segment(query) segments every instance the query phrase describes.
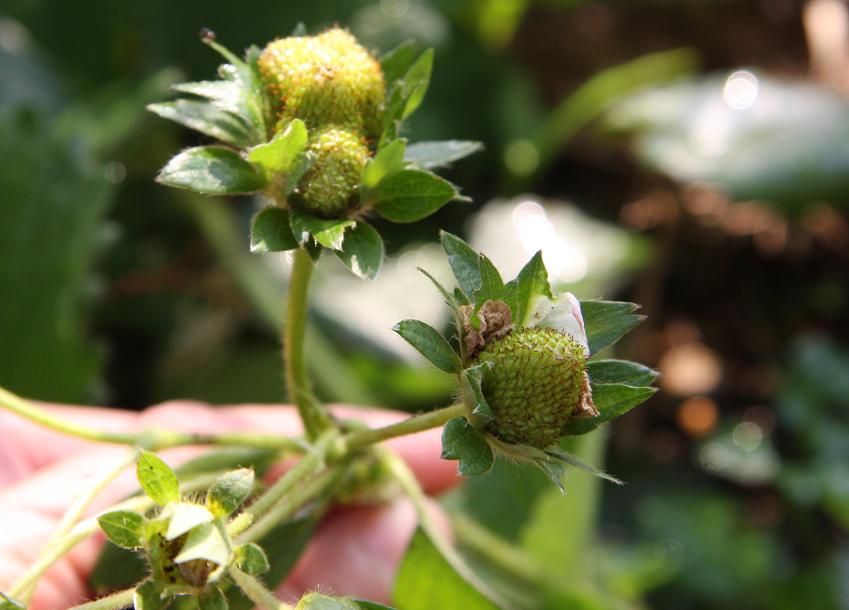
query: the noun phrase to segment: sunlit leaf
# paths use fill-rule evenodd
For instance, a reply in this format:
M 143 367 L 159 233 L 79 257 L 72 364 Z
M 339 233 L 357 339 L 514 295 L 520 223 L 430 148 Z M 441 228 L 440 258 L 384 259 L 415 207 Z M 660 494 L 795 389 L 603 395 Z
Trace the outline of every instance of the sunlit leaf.
M 219 108 L 207 101 L 179 99 L 175 101 L 147 105 L 147 109 L 163 118 L 174 121 L 189 128 L 236 147 L 247 147 L 253 142 L 248 127 L 238 116 Z
M 214 146 L 206 146 L 187 149 L 172 158 L 160 172 L 156 181 L 169 186 L 191 190 L 204 194 L 242 194 L 255 192 L 264 186 L 264 180 L 250 163 L 241 158 L 235 151 L 226 148 Z
M 418 351 L 436 366 L 447 373 L 457 373 L 461 367 L 459 358 L 445 337 L 438 331 L 429 325 L 418 320 L 404 320 L 394 325 L 393 330 L 400 335 Z
M 143 516 L 135 512 L 119 510 L 106 513 L 98 517 L 98 523 L 110 541 L 123 548 L 131 549 L 143 546 L 143 531 L 145 520 Z
M 159 457 L 148 451 L 141 451 L 137 464 L 137 478 L 145 494 L 160 506 L 164 506 L 170 502 L 179 502 L 180 498 L 179 483 L 174 471 Z
M 458 195 L 456 188 L 449 182 L 429 172 L 412 169 L 405 169 L 388 176 L 379 183 L 373 192 L 375 210 L 383 217 L 394 222 L 403 223 L 415 222 L 429 216 Z
M 447 141 L 418 142 L 407 146 L 404 156 L 404 161 L 414 164 L 424 169 L 433 169 L 447 166 L 454 162 L 483 149 L 482 143 L 476 141 L 460 140 L 445 140 Z
M 269 207 L 260 211 L 253 219 L 251 225 L 250 247 L 252 252 L 263 253 L 285 251 L 296 249 L 299 245 L 292 232 L 289 213 L 286 209 L 274 207 Z
M 378 232 L 370 225 L 364 221 L 358 220 L 353 228 L 348 229 L 344 236 L 341 250 L 334 251 L 337 257 L 356 275 L 370 281 L 376 277 L 381 266 L 385 252 L 383 240 Z

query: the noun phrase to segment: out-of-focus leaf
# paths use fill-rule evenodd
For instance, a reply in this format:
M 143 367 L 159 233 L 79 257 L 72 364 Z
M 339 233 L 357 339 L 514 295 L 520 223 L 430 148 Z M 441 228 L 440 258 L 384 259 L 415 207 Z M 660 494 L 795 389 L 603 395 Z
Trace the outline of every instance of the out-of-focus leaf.
M 143 491 L 155 502 L 160 506 L 164 506 L 170 502 L 180 502 L 179 483 L 173 470 L 159 457 L 148 451 L 141 451 L 137 463 L 137 477 Z
M 228 610 L 229 605 L 226 597 L 219 587 L 215 586 L 207 589 L 198 599 L 199 610 Z
M 369 160 L 364 168 L 362 181 L 364 186 L 370 189 L 376 187 L 383 178 L 396 172 L 402 170 L 405 159 L 406 140 L 400 139 L 396 139 L 383 146 L 377 153 L 374 158 Z
M 305 243 L 311 235 L 316 242 L 332 250 L 342 250 L 346 228 L 354 227 L 355 221 L 348 219 L 326 219 L 293 210 L 290 214 L 290 222 L 293 234 L 299 243 Z
M 445 140 L 447 141 L 417 142 L 408 146 L 403 156 L 404 161 L 414 164 L 424 169 L 433 169 L 447 166 L 456 161 L 483 149 L 482 143 L 476 141 L 458 140 Z
M 289 212 L 285 209 L 274 207 L 267 207 L 259 212 L 252 220 L 250 242 L 251 251 L 260 253 L 286 251 L 298 248 L 299 245 L 292 232 Z
M 167 604 L 161 598 L 159 589 L 152 580 L 147 580 L 136 588 L 133 597 L 133 606 L 134 610 L 161 610 L 165 608 Z
M 432 214 L 452 199 L 458 196 L 456 188 L 449 182 L 429 172 L 412 169 L 405 169 L 388 176 L 377 185 L 373 192 L 374 205 L 377 212 L 383 217 L 393 222 L 402 223 L 416 222 Z
M 360 606 L 352 600 L 344 598 L 331 597 L 317 592 L 313 592 L 306 595 L 300 599 L 295 610 L 359 610 Z
M 250 145 L 251 139 L 248 128 L 240 118 L 205 101 L 179 99 L 171 102 L 166 102 L 148 105 L 147 109 L 161 117 L 175 122 L 228 144 L 238 147 L 245 147 Z
M 264 186 L 264 181 L 251 164 L 243 159 L 233 150 L 216 146 L 206 146 L 187 149 L 172 158 L 160 172 L 156 179 L 161 183 L 169 186 L 191 190 L 203 194 L 243 194 L 255 192 Z
M 258 544 L 249 543 L 237 547 L 234 552 L 234 564 L 241 570 L 251 575 L 260 575 L 265 573 L 269 570 L 270 566 L 267 556 L 262 548 Z
M 389 51 L 380 58 L 381 67 L 386 81 L 390 85 L 403 76 L 414 62 L 417 56 L 417 44 L 413 41 L 406 41 Z
M 468 476 L 484 474 L 490 471 L 494 462 L 494 458 L 492 450 L 485 438 L 462 416 L 449 421 L 444 427 L 442 435 L 442 445 L 443 449 L 441 457 L 444 459 L 459 460 L 459 471 L 461 475 Z
M 497 607 L 460 575 L 440 553 L 423 531 L 419 530 L 415 535 L 398 570 L 393 592 L 393 601 L 396 606 L 405 610 L 432 610 L 436 608 L 443 610 L 495 610 Z
M 376 277 L 382 264 L 385 253 L 384 243 L 379 233 L 370 225 L 362 220 L 358 220 L 353 228 L 348 229 L 344 236 L 341 250 L 334 251 L 337 257 L 356 275 L 363 279 L 372 280 Z
M 438 331 L 429 325 L 418 320 L 404 320 L 394 325 L 393 330 L 403 338 L 426 358 L 441 370 L 450 373 L 457 373 L 461 367 L 459 358 L 445 337 Z
M 584 434 L 593 430 L 602 424 L 612 420 L 622 415 L 648 399 L 658 390 L 653 387 L 638 387 L 622 384 L 611 383 L 607 384 L 600 384 L 592 383 L 593 400 L 601 415 L 593 417 L 572 418 L 564 430 L 567 435 L 577 435 Z
M 88 579 L 88 584 L 92 591 L 100 595 L 132 586 L 139 582 L 143 577 L 149 573 L 147 564 L 143 557 L 136 551 L 122 548 L 108 541 L 102 548 L 95 565 Z
M 207 494 L 206 503 L 210 511 L 217 516 L 226 516 L 233 512 L 242 505 L 252 492 L 254 483 L 254 473 L 252 469 L 241 468 L 221 475 L 210 488 Z
M 589 301 L 581 301 L 581 308 L 590 349 L 591 356 L 595 354 L 614 343 L 644 320 L 645 316 L 633 313 L 639 308 L 636 304 L 623 302 L 587 300 Z

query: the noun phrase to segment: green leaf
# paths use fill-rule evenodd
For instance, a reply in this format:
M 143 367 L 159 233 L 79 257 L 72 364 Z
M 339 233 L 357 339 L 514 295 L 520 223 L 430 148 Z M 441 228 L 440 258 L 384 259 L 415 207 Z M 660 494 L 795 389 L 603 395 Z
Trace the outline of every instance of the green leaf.
M 276 134 L 270 142 L 256 146 L 249 151 L 247 157 L 248 161 L 260 166 L 269 175 L 277 173 L 288 174 L 294 169 L 299 157 L 306 147 L 308 136 L 308 132 L 304 123 L 299 119 L 292 119 L 283 130 Z
M 316 242 L 332 250 L 342 250 L 346 229 L 355 225 L 355 221 L 348 219 L 325 219 L 292 210 L 290 217 L 290 226 L 297 241 L 303 244 L 312 236 Z
M 418 142 L 407 146 L 403 161 L 415 164 L 424 169 L 433 169 L 448 166 L 453 162 L 475 153 L 483 149 L 482 143 L 476 141 L 456 140 L 445 140 L 447 141 Z
M 646 317 L 633 313 L 640 307 L 636 304 L 623 302 L 590 300 L 581 302 L 582 316 L 584 320 L 591 354 L 593 355 L 616 342 L 624 335 L 641 323 Z
M 459 460 L 459 471 L 461 475 L 468 476 L 483 474 L 490 471 L 494 462 L 494 458 L 491 447 L 482 434 L 475 429 L 465 417 L 459 417 L 449 421 L 444 427 L 442 435 L 442 445 L 443 449 L 441 457 L 444 459 Z
M 204 81 L 180 83 L 172 86 L 172 90 L 184 93 L 188 93 L 209 100 L 222 110 L 227 111 L 236 115 L 240 115 L 242 111 L 240 104 L 241 98 L 241 90 L 236 82 L 225 80 L 216 80 L 212 81 Z
M 241 118 L 206 101 L 178 99 L 172 102 L 167 102 L 147 105 L 147 109 L 161 117 L 175 122 L 228 144 L 241 148 L 249 146 L 252 142 L 250 131 Z
M 393 592 L 393 601 L 396 606 L 405 610 L 496 610 L 497 607 L 460 575 L 442 555 L 423 531 L 419 528 L 410 544 L 398 570 Z
M 396 223 L 408 223 L 417 221 L 432 214 L 452 199 L 458 195 L 456 188 L 449 182 L 429 172 L 411 169 L 405 169 L 388 176 L 378 184 L 373 193 L 375 209 L 383 217 Z
M 300 599 L 295 610 L 360 610 L 360 606 L 354 601 L 349 599 L 332 597 L 315 592 L 306 595 Z
M 475 306 L 477 311 L 488 300 L 497 301 L 506 299 L 506 289 L 502 278 L 499 272 L 489 258 L 482 254 L 480 256 L 481 286 L 475 294 Z
M 248 574 L 256 576 L 266 573 L 269 569 L 269 563 L 267 555 L 259 545 L 252 543 L 248 543 L 237 547 L 234 552 L 234 562 L 237 567 Z
M 416 59 L 418 46 L 414 41 L 410 40 L 402 43 L 389 51 L 380 58 L 381 67 L 383 72 L 386 84 L 390 86 L 397 80 L 402 78 Z
M 160 518 L 168 520 L 168 526 L 165 536 L 166 540 L 173 540 L 192 529 L 200 525 L 213 521 L 215 517 L 206 507 L 196 504 L 184 502 L 176 502 L 168 505 L 161 513 Z
M 140 582 L 149 572 L 147 563 L 141 555 L 136 550 L 124 549 L 107 540 L 101 550 L 96 563 L 88 578 L 88 584 L 91 590 L 98 594 L 130 587 Z
M 174 558 L 174 562 L 178 564 L 200 559 L 209 561 L 219 566 L 223 566 L 227 564 L 231 556 L 231 550 L 228 537 L 221 523 L 217 521 L 200 525 L 190 530 L 179 554 Z
M 160 506 L 164 506 L 170 502 L 180 502 L 180 495 L 178 479 L 173 471 L 161 458 L 146 450 L 142 450 L 137 461 L 137 478 L 145 494 Z
M 530 306 L 536 297 L 543 296 L 553 299 L 546 269 L 542 257 L 542 252 L 538 251 L 534 256 L 522 269 L 516 278 L 507 284 L 513 322 L 516 326 L 524 326 L 528 323 L 527 319 L 530 313 Z
M 227 610 L 230 608 L 226 597 L 219 587 L 214 586 L 207 589 L 198 599 L 199 610 Z
M 172 158 L 160 172 L 156 179 L 160 183 L 173 187 L 191 190 L 204 194 L 243 194 L 255 192 L 263 187 L 265 182 L 252 165 L 243 159 L 234 151 L 226 148 L 214 146 L 205 146 L 187 149 Z
M 440 231 L 440 238 L 442 245 L 459 286 L 468 297 L 473 297 L 480 288 L 482 283 L 480 256 L 471 246 L 458 237 L 445 231 Z
M 351 600 L 358 606 L 360 610 L 395 610 L 391 607 L 379 603 L 366 600 L 356 599 Z
M 299 245 L 292 232 L 289 212 L 285 209 L 274 207 L 267 207 L 259 212 L 253 219 L 251 225 L 250 247 L 252 252 L 264 253 L 286 251 L 298 248 Z
M 362 182 L 367 189 L 372 189 L 377 186 L 379 182 L 387 176 L 403 169 L 405 157 L 406 141 L 402 139 L 396 139 L 383 146 L 377 153 L 374 158 L 369 160 L 364 167 Z
M 419 106 L 423 100 L 428 88 L 432 72 L 434 53 L 433 49 L 428 49 L 419 56 L 419 57 L 406 72 L 403 78 L 403 83 L 401 88 L 404 101 L 403 111 L 400 118 L 403 120 L 409 117 Z
M 22 603 L 8 596 L 0 590 L 0 610 L 26 610 L 26 606 Z
M 143 516 L 137 513 L 130 511 L 119 510 L 106 513 L 98 517 L 98 523 L 110 541 L 123 548 L 131 549 L 143 546 L 144 542 L 142 537 L 145 520 Z
M 493 415 L 491 408 L 486 400 L 481 387 L 483 376 L 490 366 L 489 363 L 482 363 L 464 370 L 461 377 L 464 389 L 475 405 L 471 413 L 485 422 L 492 421 Z
M 379 233 L 371 225 L 359 219 L 354 226 L 345 233 L 341 250 L 334 251 L 337 257 L 356 275 L 363 279 L 372 280 L 377 276 L 385 254 L 384 243 Z
M 229 515 L 242 505 L 252 493 L 254 482 L 254 473 L 252 469 L 242 468 L 225 473 L 218 478 L 208 491 L 206 499 L 206 505 L 212 513 L 219 517 Z
M 591 380 L 595 384 L 604 384 L 615 383 L 633 386 L 649 386 L 653 384 L 659 374 L 652 369 L 636 362 L 612 359 L 590 361 L 587 365 L 587 371 Z
M 134 610 L 163 610 L 168 604 L 161 598 L 159 589 L 152 580 L 146 580 L 137 587 L 133 595 L 133 606 Z
M 458 373 L 461 369 L 461 364 L 459 358 L 445 337 L 431 326 L 418 320 L 404 320 L 394 325 L 393 330 L 400 335 L 417 350 L 437 367 L 442 370 L 449 373 Z
M 637 387 L 629 385 L 616 383 L 604 383 L 598 384 L 592 383 L 593 400 L 601 415 L 595 417 L 577 418 L 570 420 L 565 429 L 565 435 L 575 435 L 584 434 L 593 430 L 602 424 L 610 421 L 626 413 L 652 396 L 658 389 L 653 387 Z

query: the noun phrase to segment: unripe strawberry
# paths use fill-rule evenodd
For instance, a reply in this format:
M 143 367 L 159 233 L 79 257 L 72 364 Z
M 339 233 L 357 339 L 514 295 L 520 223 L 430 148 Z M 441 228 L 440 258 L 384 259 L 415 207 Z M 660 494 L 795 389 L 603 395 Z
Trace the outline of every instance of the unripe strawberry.
M 347 126 L 359 130 L 370 139 L 378 136 L 380 111 L 385 95 L 385 83 L 379 62 L 362 47 L 348 31 L 338 28 L 334 28 L 316 36 L 290 37 L 276 40 L 268 44 L 259 57 L 258 66 L 276 106 L 280 126 L 295 118 L 303 120 L 310 129 L 334 124 Z
M 477 355 L 476 361 L 491 363 L 483 375 L 482 386 L 483 393 L 494 415 L 493 421 L 488 424 L 488 430 L 495 436 L 510 443 L 528 445 L 542 449 L 552 446 L 557 442 L 570 418 L 582 411 L 586 392 L 590 389 L 585 382 L 585 354 L 583 346 L 570 335 L 550 328 L 523 328 L 488 343 Z
M 306 151 L 314 156 L 314 162 L 310 169 L 301 179 L 298 191 L 301 197 L 292 201 L 298 206 L 309 212 L 326 217 L 338 216 L 357 204 L 357 189 L 361 179 L 362 171 L 369 157 L 369 149 L 364 139 L 353 130 L 335 127 L 320 129 L 311 137 Z

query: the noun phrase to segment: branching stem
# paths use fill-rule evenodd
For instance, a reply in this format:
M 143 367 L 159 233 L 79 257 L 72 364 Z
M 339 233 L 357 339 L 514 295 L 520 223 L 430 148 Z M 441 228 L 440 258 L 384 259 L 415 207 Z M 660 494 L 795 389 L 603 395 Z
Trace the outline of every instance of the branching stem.
M 352 431 L 345 439 L 345 446 L 350 451 L 393 438 L 415 433 L 443 425 L 453 418 L 464 416 L 467 412 L 467 407 L 461 403 L 411 417 L 394 424 L 380 428 Z

